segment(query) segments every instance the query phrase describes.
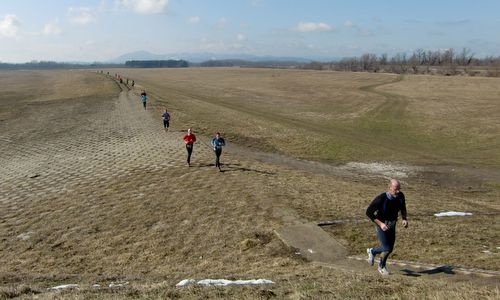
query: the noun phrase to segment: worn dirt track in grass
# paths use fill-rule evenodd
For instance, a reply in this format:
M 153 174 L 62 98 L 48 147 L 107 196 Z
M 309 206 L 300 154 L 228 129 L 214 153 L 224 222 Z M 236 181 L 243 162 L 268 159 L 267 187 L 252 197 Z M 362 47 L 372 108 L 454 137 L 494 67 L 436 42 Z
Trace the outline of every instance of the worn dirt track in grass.
M 33 108 L 31 104 L 20 110 L 22 118 L 10 118 L 2 122 L 0 220 L 1 257 L 0 276 L 3 294 L 23 295 L 25 285 L 37 291 L 62 283 L 80 283 L 83 290 L 63 293 L 63 297 L 110 298 L 117 297 L 264 298 L 272 293 L 281 298 L 367 298 L 376 290 L 387 296 L 402 297 L 408 293 L 423 297 L 439 297 L 439 291 L 446 289 L 453 295 L 496 297 L 499 291 L 489 286 L 454 283 L 438 278 L 433 281 L 396 275 L 382 280 L 373 269 L 329 269 L 311 265 L 282 244 L 273 234 L 273 230 L 294 224 L 333 219 L 362 218 L 368 201 L 385 187 L 386 178 L 374 176 L 359 178 L 348 173 L 321 172 L 322 164 L 306 162 L 308 168 L 295 168 L 293 164 L 259 160 L 227 147 L 222 158 L 224 172 L 219 172 L 212 166 L 213 154 L 206 145 L 208 137 L 202 134 L 194 152 L 193 167 L 186 167 L 185 149 L 181 140 L 186 125 L 179 116 L 184 112 L 172 109 L 172 129 L 168 133 L 163 130 L 160 117 L 162 106 L 171 102 L 159 102 L 153 95 L 148 110 L 144 111 L 135 93 L 124 91 L 119 96 L 116 87 L 107 94 L 56 100 Z M 498 268 L 498 257 L 494 247 L 498 241 L 496 216 L 467 219 L 458 226 L 455 222 L 432 219 L 432 213 L 442 205 L 481 213 L 498 210 L 497 191 L 482 191 L 479 200 L 467 202 L 463 192 L 449 189 L 440 190 L 441 199 L 439 205 L 426 193 L 437 193 L 438 188 L 409 182 L 405 187 L 409 200 L 411 231 L 401 232 L 394 258 L 433 262 L 445 262 L 458 265 L 466 258 L 470 267 Z M 180 290 L 173 286 L 184 278 L 271 279 L 277 283 L 270 287 L 214 289 L 192 288 Z M 368 223 L 357 226 L 343 225 L 327 230 L 345 244 L 350 254 L 361 254 L 367 246 L 374 243 L 372 228 Z M 94 283 L 106 284 L 113 282 L 129 282 L 129 288 L 122 290 L 94 290 L 89 286 Z M 95 74 L 85 74 L 85 78 L 93 85 L 111 80 Z M 494 253 L 477 257 L 483 246 Z M 459 235 L 470 224 L 475 226 L 465 235 Z M 56 298 L 58 294 L 43 294 L 42 298 Z M 426 253 L 414 249 L 423 245 Z M 451 239 L 457 242 L 452 248 L 448 243 Z M 435 237 L 443 233 L 451 236 Z
M 500 138 L 500 113 L 497 108 L 500 95 L 498 80 L 477 78 L 436 78 L 432 76 L 400 76 L 385 74 L 246 69 L 190 69 L 181 70 L 141 70 L 127 69 L 119 71 L 143 84 L 178 113 L 179 122 L 196 126 L 203 132 L 209 134 L 223 128 L 231 140 L 239 144 L 262 150 L 310 160 L 323 161 L 335 164 L 357 161 L 367 163 L 392 161 L 430 168 L 425 176 L 435 182 L 454 185 L 463 185 L 469 179 L 478 185 L 478 177 L 484 177 L 483 183 L 499 184 L 500 174 L 498 167 L 498 142 Z M 450 176 L 440 175 L 444 169 L 440 166 L 463 170 Z M 454 177 L 466 176 L 470 178 L 455 181 Z M 196 116 L 196 123 L 192 122 L 191 114 Z

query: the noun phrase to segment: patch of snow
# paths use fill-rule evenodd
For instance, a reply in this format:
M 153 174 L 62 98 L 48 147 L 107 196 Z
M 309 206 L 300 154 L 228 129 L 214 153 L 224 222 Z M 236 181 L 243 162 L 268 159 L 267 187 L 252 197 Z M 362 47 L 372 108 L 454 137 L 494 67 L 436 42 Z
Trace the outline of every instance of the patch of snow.
M 231 281 L 233 280 L 217 279 L 205 279 L 197 282 L 197 284 L 201 285 L 210 286 L 219 286 L 240 285 L 254 285 L 269 284 L 273 284 L 274 282 L 265 279 L 249 280 L 237 280 Z
M 492 254 L 492 252 L 488 250 L 484 250 L 481 252 L 488 254 Z
M 25 241 L 31 238 L 31 235 L 34 233 L 30 231 L 29 232 L 23 233 L 18 235 L 16 238 L 20 240 Z
M 377 175 L 381 175 L 387 178 L 406 178 L 410 175 L 420 170 L 419 168 L 414 166 L 411 167 L 406 165 L 399 164 L 377 163 L 366 163 L 354 162 L 350 162 L 345 165 L 340 167 L 347 170 L 360 172 L 364 172 Z
M 192 279 L 183 279 L 185 280 L 181 280 L 178 284 L 177 282 L 176 287 L 182 287 L 192 284 L 196 283 L 196 280 Z
M 67 284 L 65 285 L 61 285 L 49 288 L 46 290 L 53 291 L 57 291 L 67 289 L 78 289 L 79 287 L 79 285 L 77 284 Z
M 186 286 L 192 284 L 196 284 L 206 286 L 220 286 L 243 285 L 257 285 L 270 284 L 274 284 L 274 282 L 266 279 L 248 280 L 237 280 L 215 279 L 206 279 L 200 280 L 196 282 L 195 280 L 191 279 L 185 279 L 176 284 L 176 287 L 181 287 Z
M 442 212 L 434 214 L 434 216 L 438 217 L 442 217 L 459 216 L 469 216 L 473 214 L 471 213 L 463 212 L 449 211 L 447 212 Z
M 111 288 L 120 288 L 124 287 L 129 284 L 129 282 L 121 283 L 116 283 L 116 284 L 112 282 L 113 283 L 110 283 L 108 287 Z
M 102 286 L 98 284 L 94 284 L 90 287 L 95 288 L 99 288 Z
M 315 253 L 312 249 L 307 249 L 308 252 L 312 254 Z

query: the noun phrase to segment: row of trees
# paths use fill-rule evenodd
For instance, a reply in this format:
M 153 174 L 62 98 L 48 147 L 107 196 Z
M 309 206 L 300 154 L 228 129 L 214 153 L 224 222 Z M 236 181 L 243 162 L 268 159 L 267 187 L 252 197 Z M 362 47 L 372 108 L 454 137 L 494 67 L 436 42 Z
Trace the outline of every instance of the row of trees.
M 81 69 L 104 68 L 110 68 L 123 67 L 123 65 L 112 64 L 100 63 L 84 64 L 78 63 L 65 63 L 50 61 L 32 61 L 25 63 L 4 63 L 0 62 L 0 70 L 26 70 L 24 69 L 33 70 L 61 69 Z
M 359 57 L 345 58 L 337 62 L 323 63 L 315 62 L 305 65 L 304 68 L 313 69 L 328 69 L 342 71 L 392 72 L 393 73 L 433 74 L 433 73 L 449 75 L 465 74 L 474 75 L 499 76 L 500 66 L 500 57 L 487 57 L 479 59 L 474 57 L 474 53 L 469 48 L 463 48 L 460 52 L 451 48 L 443 50 L 431 50 L 417 49 L 410 54 L 404 53 L 399 53 L 391 57 L 386 54 L 378 55 L 367 53 Z

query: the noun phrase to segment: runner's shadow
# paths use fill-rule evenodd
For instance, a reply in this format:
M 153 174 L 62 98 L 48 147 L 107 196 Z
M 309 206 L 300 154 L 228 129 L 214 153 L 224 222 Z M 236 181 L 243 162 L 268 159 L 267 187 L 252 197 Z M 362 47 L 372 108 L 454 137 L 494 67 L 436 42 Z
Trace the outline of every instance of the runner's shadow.
M 213 163 L 211 164 L 193 164 L 192 162 L 191 167 L 204 168 L 209 168 L 207 167 L 215 168 L 214 164 Z
M 402 269 L 401 272 L 405 273 L 402 275 L 406 276 L 415 277 L 419 277 L 423 275 L 432 275 L 442 273 L 451 275 L 455 275 L 456 274 L 453 270 L 453 266 L 443 265 L 445 266 L 440 266 L 435 268 L 421 271 L 416 271 L 408 269 Z
M 243 172 L 252 172 L 269 175 L 273 175 L 277 174 L 273 172 L 263 171 L 260 170 L 243 167 L 239 164 L 222 164 L 222 168 L 221 171 L 222 173 L 227 172 L 234 172 L 238 171 Z

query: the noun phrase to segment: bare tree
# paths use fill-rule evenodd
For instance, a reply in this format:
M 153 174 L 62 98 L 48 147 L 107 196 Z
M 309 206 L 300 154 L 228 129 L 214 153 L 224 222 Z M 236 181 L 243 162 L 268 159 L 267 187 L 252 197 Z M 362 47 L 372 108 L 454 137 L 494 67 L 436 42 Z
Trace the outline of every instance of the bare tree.
M 471 50 L 472 49 L 467 48 L 463 48 L 461 52 L 456 56 L 456 62 L 460 65 L 464 67 L 464 72 L 468 73 L 467 72 L 467 68 L 471 63 L 473 59 L 474 55 Z
M 397 53 L 391 60 L 391 64 L 394 72 L 399 74 L 403 73 L 406 73 L 408 70 L 408 64 L 406 56 L 406 53 Z
M 367 71 L 373 70 L 371 69 L 373 68 L 372 63 L 371 54 L 367 53 L 366 53 L 362 55 L 360 59 L 362 70 Z
M 430 73 L 430 67 L 433 66 L 437 65 L 439 60 L 440 55 L 439 51 L 436 51 L 428 50 L 425 55 L 425 59 L 426 71 L 428 73 Z
M 388 64 L 388 55 L 386 53 L 382 53 L 378 61 L 380 66 L 383 68 L 384 67 Z
M 426 51 L 420 48 L 414 51 L 414 54 L 417 60 L 419 65 L 424 65 L 426 62 Z
M 408 62 L 414 74 L 417 74 L 418 72 L 418 66 L 420 65 L 419 58 L 416 52 L 415 51 L 409 59 Z
M 444 65 L 448 66 L 448 68 L 446 74 L 447 75 L 455 75 L 456 73 L 456 64 L 454 60 L 455 56 L 455 52 L 453 48 L 449 48 L 444 51 L 441 56 L 442 57 L 441 62 Z

